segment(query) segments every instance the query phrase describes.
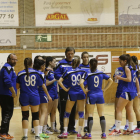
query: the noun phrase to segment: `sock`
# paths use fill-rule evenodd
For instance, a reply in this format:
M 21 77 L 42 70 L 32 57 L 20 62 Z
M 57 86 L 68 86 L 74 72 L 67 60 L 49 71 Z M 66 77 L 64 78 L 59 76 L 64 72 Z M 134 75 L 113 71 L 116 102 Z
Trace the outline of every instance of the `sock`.
M 75 127 L 74 125 L 75 129 L 78 122 L 78 120 L 75 120 Z
M 82 128 L 82 126 L 79 126 L 78 129 L 78 134 L 81 134 Z
M 88 133 L 91 133 L 92 128 L 93 124 L 93 117 L 88 117 Z
M 23 129 L 23 136 L 26 136 L 27 138 L 28 133 L 28 129 Z
M 137 121 L 137 128 L 140 128 L 140 121 Z
M 51 122 L 51 129 L 53 129 L 54 131 L 55 127 L 55 122 Z
M 43 128 L 44 131 L 48 130 L 47 129 L 47 125 L 44 125 Z
M 38 126 L 40 127 L 39 132 L 39 134 L 41 134 L 43 129 L 43 126 Z
M 35 131 L 35 136 L 39 136 L 39 128 L 41 127 L 37 126 L 36 126 L 34 127 Z
M 87 127 L 87 121 L 89 120 L 85 120 L 84 123 L 84 127 Z
M 115 120 L 115 127 L 116 125 L 116 118 Z
M 126 125 L 129 126 L 129 122 L 130 121 L 126 120 Z
M 133 122 L 129 122 L 129 131 L 133 130 Z
M 106 125 L 105 117 L 103 116 L 101 116 L 100 119 L 100 123 L 102 131 L 102 133 L 105 133 Z
M 68 127 L 64 127 L 64 133 L 68 133 L 67 132 Z
M 121 126 L 121 121 L 120 120 L 116 120 L 116 130 L 119 131 Z

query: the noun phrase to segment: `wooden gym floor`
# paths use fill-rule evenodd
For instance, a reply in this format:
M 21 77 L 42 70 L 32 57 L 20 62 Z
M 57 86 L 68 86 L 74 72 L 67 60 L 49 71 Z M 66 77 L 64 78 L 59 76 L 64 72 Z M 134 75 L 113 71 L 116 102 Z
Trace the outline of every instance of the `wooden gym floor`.
M 109 105 L 106 104 L 104 110 L 106 121 L 106 128 L 107 140 L 139 140 L 140 138 L 140 134 L 136 134 L 133 136 L 108 136 L 109 131 L 108 130 L 114 123 L 114 106 L 113 104 Z M 22 130 L 21 119 L 22 121 L 21 110 L 16 108 L 15 107 L 14 114 L 11 121 L 9 134 L 13 136 L 14 136 L 14 140 L 20 140 L 23 134 L 22 135 Z M 92 139 L 95 140 L 99 140 L 101 139 L 100 134 L 101 136 L 101 131 L 99 119 L 96 109 L 95 108 L 94 115 L 93 121 L 94 121 L 92 132 Z M 28 140 L 34 140 L 34 135 L 30 134 L 31 128 L 31 116 L 29 119 L 29 125 Z M 75 135 L 71 135 L 66 139 L 70 140 L 77 139 L 77 136 Z M 123 112 L 122 129 L 125 124 L 125 109 Z M 53 140 L 58 139 L 56 134 L 54 135 L 50 135 L 50 136 L 49 140 Z M 57 111 L 57 128 L 59 128 L 59 116 Z M 136 120 L 134 115 L 134 125 L 136 125 Z M 76 131 L 78 128 L 77 126 Z

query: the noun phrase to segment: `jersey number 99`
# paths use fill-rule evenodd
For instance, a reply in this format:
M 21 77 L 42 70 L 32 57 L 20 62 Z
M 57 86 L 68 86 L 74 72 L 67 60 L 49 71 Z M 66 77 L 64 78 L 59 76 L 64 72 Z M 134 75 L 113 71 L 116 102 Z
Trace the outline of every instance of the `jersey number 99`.
M 27 74 L 26 76 L 25 74 L 24 79 L 26 83 L 25 82 L 26 86 L 30 86 L 31 84 L 31 86 L 35 86 L 36 82 L 36 76 L 34 75 L 29 76 L 27 80 Z
M 73 86 L 77 85 L 81 85 L 80 84 L 81 75 L 79 73 L 76 77 L 76 75 L 72 75 L 71 77 L 72 83 Z

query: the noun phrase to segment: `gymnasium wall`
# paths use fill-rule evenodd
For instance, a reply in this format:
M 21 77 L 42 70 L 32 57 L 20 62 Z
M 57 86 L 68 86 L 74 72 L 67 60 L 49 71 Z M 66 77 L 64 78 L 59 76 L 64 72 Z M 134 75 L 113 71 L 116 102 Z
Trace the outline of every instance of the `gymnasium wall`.
M 111 55 L 114 56 L 118 56 L 126 52 L 127 51 L 137 51 L 139 50 L 140 42 L 140 26 L 119 26 L 118 23 L 118 0 L 115 0 L 115 26 L 100 26 L 78 27 L 56 27 L 58 28 L 52 27 L 35 27 L 35 11 L 34 0 L 18 0 L 19 2 L 19 27 L 16 28 L 17 38 L 16 40 L 17 44 L 16 46 L 0 46 L 0 53 L 15 53 L 19 59 L 15 68 L 16 73 L 23 69 L 24 69 L 23 62 L 24 58 L 28 57 L 32 57 L 32 53 L 55 52 L 64 52 L 65 48 L 69 46 L 73 47 L 75 48 L 77 52 L 87 51 L 92 52 L 90 51 L 98 52 L 107 51 L 111 51 Z M 114 102 L 115 96 L 115 92 L 117 84 L 113 83 L 110 89 L 107 90 L 104 94 L 106 103 L 110 103 Z M 46 34 L 49 33 L 52 35 L 52 42 L 36 42 L 35 39 L 35 35 L 42 34 Z M 111 76 L 114 74 L 115 68 L 119 66 L 119 62 L 112 62 L 111 60 L 112 64 L 112 72 Z M 19 106 L 18 97 L 16 97 L 15 102 L 15 106 Z M 14 28 L 15 30 L 15 27 L 1 27 L 1 29 L 10 29 Z M 23 49 L 23 45 L 24 45 L 28 46 L 26 50 Z M 22 32 L 25 31 L 25 33 Z

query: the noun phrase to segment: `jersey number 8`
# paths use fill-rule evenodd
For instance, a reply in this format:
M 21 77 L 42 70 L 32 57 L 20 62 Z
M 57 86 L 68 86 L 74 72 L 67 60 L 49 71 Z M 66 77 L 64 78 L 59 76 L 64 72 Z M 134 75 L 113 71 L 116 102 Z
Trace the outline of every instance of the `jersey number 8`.
M 81 75 L 79 73 L 76 77 L 76 75 L 72 75 L 71 78 L 73 87 L 74 86 L 77 84 L 77 85 L 81 85 L 80 84 Z
M 26 86 L 31 86 L 29 85 L 34 86 L 35 86 L 36 82 L 36 76 L 35 75 L 31 75 L 31 77 L 29 76 L 27 80 L 27 74 L 26 76 L 25 74 L 24 79 L 26 83 L 25 82 Z

